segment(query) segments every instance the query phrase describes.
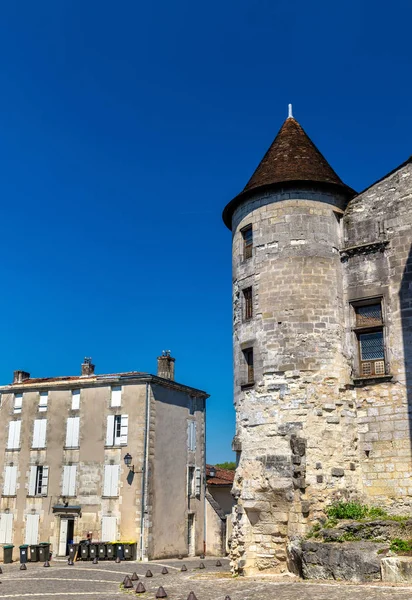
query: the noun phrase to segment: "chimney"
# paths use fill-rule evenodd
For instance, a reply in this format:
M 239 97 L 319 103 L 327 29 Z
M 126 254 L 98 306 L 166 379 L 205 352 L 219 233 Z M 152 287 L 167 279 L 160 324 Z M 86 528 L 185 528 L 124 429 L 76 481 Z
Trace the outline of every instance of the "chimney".
M 15 370 L 17 371 L 14 371 L 13 379 L 13 383 L 21 383 L 25 380 L 30 379 L 30 373 L 23 371 L 19 370 Z
M 81 366 L 81 376 L 86 376 L 84 377 L 90 376 L 94 374 L 95 365 L 91 363 L 93 362 L 91 357 L 85 357 L 83 362 Z
M 162 355 L 157 358 L 158 364 L 157 376 L 174 381 L 174 367 L 175 359 L 171 357 L 170 350 L 162 351 Z

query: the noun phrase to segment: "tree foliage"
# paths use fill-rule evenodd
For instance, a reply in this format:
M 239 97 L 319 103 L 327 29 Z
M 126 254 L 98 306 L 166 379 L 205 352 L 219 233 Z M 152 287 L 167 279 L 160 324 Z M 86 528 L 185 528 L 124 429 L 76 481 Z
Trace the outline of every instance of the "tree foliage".
M 219 463 L 215 465 L 216 467 L 228 470 L 230 470 L 234 471 L 236 468 L 236 464 L 233 460 L 233 462 L 227 462 Z

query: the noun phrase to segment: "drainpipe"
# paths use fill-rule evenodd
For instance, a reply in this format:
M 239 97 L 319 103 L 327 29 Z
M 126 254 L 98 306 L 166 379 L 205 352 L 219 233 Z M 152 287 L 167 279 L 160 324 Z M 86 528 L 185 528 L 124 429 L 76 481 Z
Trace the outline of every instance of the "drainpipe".
M 203 528 L 203 552 L 206 556 L 206 491 L 207 487 L 206 468 L 206 398 L 203 399 L 204 407 L 204 433 L 203 452 L 204 458 L 203 465 L 204 469 L 203 474 L 204 479 L 203 492 L 204 496 L 203 501 L 204 506 L 203 507 L 204 511 Z
M 145 552 L 145 519 L 147 504 L 148 465 L 149 445 L 150 410 L 149 384 L 146 383 L 145 420 L 144 443 L 144 450 L 142 474 L 141 487 L 141 512 L 140 535 L 140 558 L 142 561 L 146 559 Z

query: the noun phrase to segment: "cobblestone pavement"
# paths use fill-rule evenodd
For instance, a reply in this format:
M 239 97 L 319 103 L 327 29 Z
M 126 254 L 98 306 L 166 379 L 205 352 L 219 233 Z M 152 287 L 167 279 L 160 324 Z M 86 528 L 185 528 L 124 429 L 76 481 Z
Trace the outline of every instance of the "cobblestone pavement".
M 126 574 L 131 575 L 135 570 L 148 591 L 140 596 L 144 600 L 154 600 L 157 588 L 162 585 L 167 592 L 169 600 L 186 600 L 189 592 L 193 590 L 198 600 L 223 600 L 227 594 L 234 600 L 332 600 L 412 600 L 412 588 L 369 585 L 346 585 L 334 583 L 313 583 L 267 577 L 245 578 L 231 578 L 227 559 L 221 559 L 223 568 L 215 567 L 216 559 L 204 559 L 205 570 L 198 570 L 200 559 L 185 559 L 182 561 L 170 560 L 147 563 L 125 562 L 120 564 L 102 561 L 97 566 L 89 562 L 78 562 L 70 568 L 65 562 L 52 562 L 50 568 L 44 568 L 41 563 L 28 563 L 26 571 L 20 571 L 18 562 L 11 565 L 2 565 L 3 573 L 0 577 L 0 598 L 40 598 L 44 600 L 61 600 L 75 598 L 90 600 L 108 600 L 132 597 L 138 597 L 132 590 L 127 593 L 121 590 L 120 586 Z M 149 567 L 154 577 L 146 579 L 145 574 Z M 167 566 L 169 574 L 161 575 L 162 566 Z M 184 562 L 189 570 L 183 573 L 179 570 Z

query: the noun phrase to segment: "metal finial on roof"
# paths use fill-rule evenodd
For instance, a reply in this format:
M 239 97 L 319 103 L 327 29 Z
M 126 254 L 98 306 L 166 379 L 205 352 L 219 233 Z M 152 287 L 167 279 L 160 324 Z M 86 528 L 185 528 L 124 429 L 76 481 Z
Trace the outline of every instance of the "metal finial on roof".
M 288 104 L 288 118 L 293 118 L 292 109 L 292 104 Z

